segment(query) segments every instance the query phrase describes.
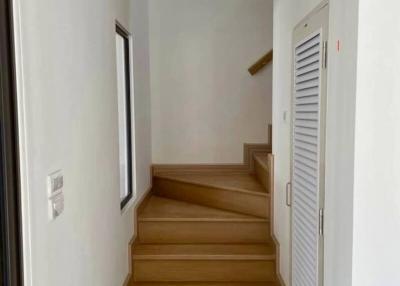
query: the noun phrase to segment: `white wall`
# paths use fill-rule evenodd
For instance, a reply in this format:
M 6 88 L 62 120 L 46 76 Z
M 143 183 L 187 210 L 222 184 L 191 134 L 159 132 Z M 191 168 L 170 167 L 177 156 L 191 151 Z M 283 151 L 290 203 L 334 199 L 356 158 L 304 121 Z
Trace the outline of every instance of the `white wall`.
M 357 58 L 358 8 L 358 0 L 331 0 L 330 5 L 330 33 L 328 62 L 328 83 L 326 161 L 325 220 L 325 286 L 350 286 L 352 275 L 353 220 L 353 209 L 354 157 L 354 127 L 355 121 Z M 337 47 L 338 40 L 340 47 L 338 52 Z
M 150 0 L 150 28 L 152 115 L 153 163 L 241 163 L 243 158 L 243 143 L 262 143 L 267 141 L 267 124 L 271 122 L 271 81 L 272 67 L 270 66 L 254 77 L 249 76 L 247 68 L 272 48 L 272 0 Z
M 137 190 L 139 199 L 148 189 L 151 183 L 151 178 L 150 167 L 152 162 L 151 127 L 151 118 L 150 79 L 149 36 L 148 0 L 130 0 L 131 22 L 131 29 L 133 36 L 133 51 L 135 86 L 135 114 L 136 154 Z
M 356 90 L 358 1 L 330 0 L 330 19 L 328 57 L 328 90 L 327 123 L 326 173 L 325 240 L 325 286 L 351 286 L 352 271 L 353 219 L 353 185 L 355 98 Z M 280 263 L 282 275 L 285 281 L 289 286 L 290 274 L 290 211 L 285 204 L 285 185 L 290 179 L 290 116 L 287 121 L 283 121 L 283 112 L 290 111 L 291 86 L 292 42 L 292 33 L 296 24 L 319 4 L 319 0 L 298 1 L 282 0 L 274 0 L 274 38 L 273 107 L 273 145 L 275 157 L 275 229 L 276 235 L 281 245 L 281 258 Z M 337 41 L 340 41 L 340 51 L 337 51 Z
M 400 255 L 400 109 L 400 84 L 399 80 L 400 70 L 400 19 L 398 13 L 400 6 L 399 1 L 391 0 L 380 3 L 370 0 L 364 0 L 360 2 L 359 19 L 359 33 L 356 122 L 355 136 L 354 191 L 354 209 L 353 286 L 371 286 L 380 285 L 395 286 L 400 285 L 399 259 Z
M 77 286 L 95 285 L 99 286 L 122 285 L 128 271 L 128 243 L 133 234 L 133 209 L 129 208 L 121 215 L 119 193 L 117 90 L 115 52 L 115 19 L 119 21 L 141 40 L 135 47 L 135 101 L 138 165 L 138 194 L 142 194 L 149 186 L 149 168 L 151 161 L 150 112 L 148 62 L 147 1 L 107 0 L 32 1 L 26 0 L 15 0 L 16 9 L 18 84 L 23 186 L 23 213 L 25 273 L 26 286 L 72 285 Z M 65 211 L 57 220 L 49 222 L 48 218 L 46 176 L 57 169 L 62 169 L 64 176 Z M 130 7 L 133 12 L 130 22 Z

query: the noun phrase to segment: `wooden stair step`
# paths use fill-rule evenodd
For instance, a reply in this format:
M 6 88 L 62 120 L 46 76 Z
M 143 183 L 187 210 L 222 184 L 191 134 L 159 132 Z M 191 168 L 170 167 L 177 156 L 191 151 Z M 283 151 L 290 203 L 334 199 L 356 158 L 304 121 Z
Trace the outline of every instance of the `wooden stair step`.
M 221 261 L 215 260 L 133 260 L 133 266 L 134 280 L 142 282 L 154 282 L 158 281 L 167 282 L 204 282 L 208 281 L 225 282 L 276 282 L 275 262 L 267 260 L 225 260 Z
M 260 183 L 265 189 L 268 193 L 269 192 L 268 187 L 269 184 L 268 179 L 269 175 L 268 166 L 268 153 L 256 153 L 253 155 L 254 159 L 254 168 L 255 174 L 257 178 Z
M 220 188 L 228 190 L 243 192 L 254 192 L 265 193 L 265 189 L 261 186 L 253 175 L 249 174 L 231 173 L 233 174 L 220 174 L 216 173 L 212 174 L 197 173 L 191 172 L 193 173 L 183 173 L 177 174 L 171 173 L 167 173 L 156 175 L 157 178 L 163 178 L 195 184 L 217 188 Z
M 275 281 L 275 257 L 273 248 L 269 244 L 259 245 L 221 245 L 216 244 L 212 245 L 136 245 L 134 249 L 133 262 L 133 267 L 134 279 L 137 281 L 246 281 Z
M 152 196 L 143 211 L 139 214 L 138 223 L 139 241 L 142 243 L 183 243 L 187 244 L 194 243 L 262 243 L 270 241 L 269 230 L 269 221 L 266 219 L 212 208 L 156 196 Z
M 231 219 L 238 220 L 254 220 L 265 221 L 265 219 L 248 215 L 213 208 L 177 200 L 167 198 L 154 195 L 149 200 L 145 208 L 139 215 L 139 220 L 143 221 L 148 219 L 153 220 L 172 220 L 176 219 L 181 220 L 192 220 L 196 219 L 207 220 L 227 220 Z
M 279 286 L 281 285 L 277 282 L 130 282 L 132 283 L 128 285 L 130 286 Z
M 140 244 L 135 245 L 133 254 L 135 260 L 275 260 L 275 250 L 273 244 Z
M 265 218 L 269 216 L 269 205 L 270 197 L 265 188 L 257 181 L 256 177 L 249 174 L 197 174 L 192 173 L 188 174 L 164 174 L 158 175 L 153 178 L 153 188 L 156 194 L 161 196 L 211 207 L 257 216 Z

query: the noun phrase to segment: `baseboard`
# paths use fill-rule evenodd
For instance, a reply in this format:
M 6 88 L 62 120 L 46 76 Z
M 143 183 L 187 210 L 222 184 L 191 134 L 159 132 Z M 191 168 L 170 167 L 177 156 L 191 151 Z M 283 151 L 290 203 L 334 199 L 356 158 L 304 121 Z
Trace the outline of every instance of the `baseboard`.
M 129 244 L 128 252 L 129 254 L 129 270 L 127 275 L 123 284 L 123 286 L 129 286 L 130 282 L 131 282 L 132 274 L 132 268 L 133 270 L 132 263 L 132 252 L 133 246 L 136 240 L 136 235 L 135 233 Z
M 267 144 L 251 144 L 247 143 L 245 144 L 244 145 L 244 160 L 243 158 L 244 163 L 243 164 L 247 170 L 248 173 L 252 173 L 252 175 L 255 171 L 255 164 L 254 155 L 258 153 L 271 153 L 272 149 L 271 145 Z
M 243 164 L 153 164 L 153 176 L 162 174 L 171 173 L 206 173 L 204 174 L 211 173 L 247 173 L 248 171 Z
M 154 164 L 152 170 L 153 176 L 162 174 L 171 173 L 214 173 L 230 173 L 228 174 L 237 173 L 254 173 L 254 154 L 261 153 L 271 153 L 272 149 L 270 144 L 255 144 L 245 143 L 243 149 L 243 163 L 233 164 L 166 164 Z
M 243 147 L 243 163 L 223 164 L 157 164 L 153 164 L 152 171 L 152 175 L 155 175 L 169 173 L 206 173 L 233 173 L 254 173 L 254 154 L 261 153 L 272 153 L 272 126 L 270 123 L 268 126 L 268 139 L 267 143 L 245 143 Z
M 280 286 L 285 286 L 285 283 L 281 275 L 280 268 L 280 245 L 277 239 L 276 240 L 276 236 L 272 233 L 272 239 L 274 243 L 276 252 L 276 275 L 278 279 Z
M 280 271 L 280 244 L 275 235 L 274 226 L 274 201 L 275 195 L 274 197 L 275 192 L 274 185 L 274 155 L 270 153 L 268 156 L 269 181 L 269 186 L 271 199 L 270 214 L 270 225 L 271 229 L 270 230 L 272 239 L 274 243 L 276 252 L 276 275 L 277 275 L 280 286 L 285 286 L 285 284 Z
M 147 203 L 152 194 L 152 186 L 150 186 L 148 190 L 140 197 L 135 205 L 134 210 L 134 234 L 129 243 L 128 252 L 129 256 L 129 270 L 127 275 L 123 284 L 123 286 L 128 286 L 130 285 L 133 273 L 132 256 L 132 251 L 137 239 L 138 221 L 138 215 L 143 209 Z
M 268 127 L 268 146 L 269 144 L 272 148 L 272 137 L 273 133 L 272 124 L 269 124 Z
M 282 278 L 280 273 L 277 273 L 278 281 L 280 285 L 281 286 L 286 286 L 285 282 L 284 282 L 283 278 Z
M 123 286 L 129 286 L 131 278 L 132 275 L 129 273 L 125 280 L 123 284 Z

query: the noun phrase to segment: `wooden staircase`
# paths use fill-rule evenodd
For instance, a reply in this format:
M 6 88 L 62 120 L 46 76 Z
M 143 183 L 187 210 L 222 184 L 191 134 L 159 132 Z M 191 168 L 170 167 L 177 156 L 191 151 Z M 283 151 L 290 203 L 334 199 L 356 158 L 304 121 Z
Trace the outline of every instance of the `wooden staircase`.
M 254 154 L 254 174 L 243 172 L 201 172 L 191 171 L 167 172 L 154 175 L 152 193 L 141 208 L 137 221 L 138 236 L 132 252 L 133 275 L 129 285 L 163 285 L 167 286 L 180 285 L 218 285 L 267 286 L 280 285 L 276 276 L 276 249 L 270 234 L 270 196 L 268 188 L 268 167 L 266 154 Z

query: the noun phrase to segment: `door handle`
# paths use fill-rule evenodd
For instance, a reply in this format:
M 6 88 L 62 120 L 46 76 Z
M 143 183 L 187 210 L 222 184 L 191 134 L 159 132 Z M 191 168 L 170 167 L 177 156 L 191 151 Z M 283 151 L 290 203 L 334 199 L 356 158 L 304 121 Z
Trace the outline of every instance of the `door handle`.
M 291 189 L 292 183 L 290 182 L 289 181 L 286 185 L 286 205 L 289 207 L 291 207 L 292 204 L 291 199 Z

